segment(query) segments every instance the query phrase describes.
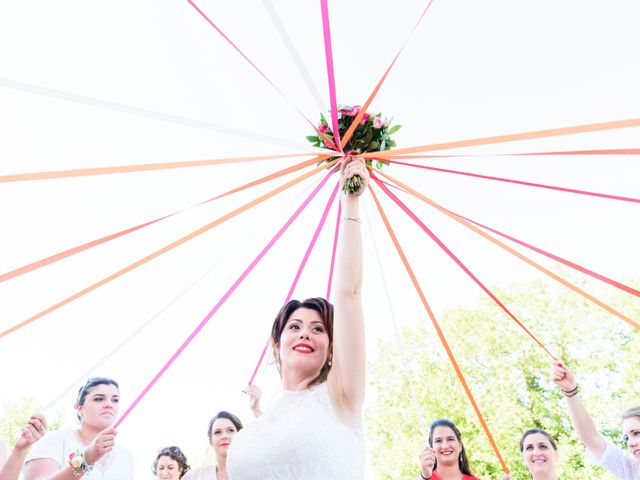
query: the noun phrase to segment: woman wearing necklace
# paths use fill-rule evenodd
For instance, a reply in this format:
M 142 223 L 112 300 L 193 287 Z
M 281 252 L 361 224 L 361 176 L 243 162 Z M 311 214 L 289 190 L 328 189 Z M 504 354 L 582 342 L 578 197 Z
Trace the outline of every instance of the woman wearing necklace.
M 364 448 L 361 413 L 365 390 L 364 326 L 361 297 L 362 269 L 362 245 L 359 214 L 359 196 L 366 188 L 369 175 L 363 160 L 348 158 L 342 168 L 341 182 L 356 175 L 363 179 L 360 189 L 354 193 L 344 193 L 341 197 L 342 209 L 341 242 L 336 267 L 335 307 L 323 298 L 313 298 L 302 301 L 292 300 L 282 307 L 272 326 L 272 347 L 282 380 L 282 392 L 264 413 L 237 435 L 230 448 L 228 465 L 230 480 L 358 480 L 364 477 Z
M 24 469 L 24 480 L 74 480 L 85 477 L 94 480 L 129 480 L 133 478 L 133 461 L 130 452 L 117 444 L 116 438 L 117 432 L 112 426 L 116 421 L 119 409 L 120 394 L 118 384 L 112 379 L 98 377 L 89 379 L 79 391 L 75 408 L 80 424 L 78 430 L 58 431 L 50 431 L 36 444 L 28 455 Z

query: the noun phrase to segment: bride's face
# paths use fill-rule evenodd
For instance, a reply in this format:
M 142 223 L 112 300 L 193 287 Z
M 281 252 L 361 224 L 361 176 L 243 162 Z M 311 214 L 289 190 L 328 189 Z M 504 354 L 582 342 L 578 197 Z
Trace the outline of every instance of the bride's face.
M 315 310 L 304 308 L 299 308 L 292 313 L 285 326 L 280 339 L 279 351 L 283 372 L 288 369 L 293 369 L 295 373 L 314 377 L 318 375 L 327 360 L 329 345 L 329 337 L 321 317 Z

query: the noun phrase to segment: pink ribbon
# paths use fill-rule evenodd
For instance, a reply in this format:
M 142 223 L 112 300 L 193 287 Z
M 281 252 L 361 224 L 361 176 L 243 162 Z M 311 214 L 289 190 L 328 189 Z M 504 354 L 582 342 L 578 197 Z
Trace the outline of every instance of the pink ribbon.
M 485 175 L 462 171 L 441 168 L 430 166 L 408 163 L 395 160 L 389 160 L 391 163 L 429 170 L 484 179 L 504 182 L 528 186 L 572 193 L 629 202 L 640 203 L 640 199 L 636 198 L 613 195 L 589 191 L 536 183 Z
M 237 279 L 208 314 L 204 318 L 185 340 L 142 391 L 113 426 L 117 428 L 138 404 L 161 377 L 195 338 L 214 315 L 261 260 L 307 206 L 329 179 L 333 171 L 330 171 L 316 187 L 263 249 Z
M 338 240 L 339 236 L 339 230 L 342 211 L 341 203 L 339 203 L 337 212 L 336 221 L 334 232 L 334 236 L 332 250 L 328 280 L 327 290 L 325 298 L 329 301 L 331 292 L 333 275 L 334 271 Z
M 294 291 L 297 285 L 303 270 L 322 230 L 331 206 L 336 196 L 338 189 L 339 183 L 338 181 L 326 205 L 322 216 L 317 226 L 314 234 L 309 244 L 297 271 L 284 303 L 285 304 L 290 301 Z M 263 361 L 270 344 L 270 339 L 268 339 L 263 348 L 261 354 L 250 378 L 249 385 L 252 384 Z
M 372 177 L 377 184 L 423 231 L 457 264 L 488 296 L 511 318 L 551 357 L 554 361 L 556 358 L 533 334 L 478 278 L 472 273 L 469 269 L 431 230 L 393 193 L 381 182 L 376 177 L 372 175 Z
M 336 89 L 333 63 L 331 39 L 330 26 L 328 7 L 328 0 L 321 0 L 321 5 L 326 62 L 329 87 L 331 113 L 332 125 L 332 129 L 335 145 L 340 147 L 340 135 L 338 126 Z

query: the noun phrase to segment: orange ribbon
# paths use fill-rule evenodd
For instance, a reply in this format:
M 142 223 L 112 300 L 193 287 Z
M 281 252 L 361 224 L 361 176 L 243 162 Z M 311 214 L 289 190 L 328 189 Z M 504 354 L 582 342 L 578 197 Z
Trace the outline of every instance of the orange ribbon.
M 383 152 L 371 152 L 362 154 L 364 158 L 373 157 L 388 157 L 401 154 L 408 154 L 473 146 L 508 142 L 558 136 L 592 132 L 625 128 L 636 127 L 640 126 L 640 118 L 631 119 L 566 127 L 509 134 L 448 142 L 411 147 L 391 149 Z
M 259 156 L 233 157 L 216 159 L 183 161 L 161 163 L 141 164 L 90 168 L 66 170 L 5 175 L 0 176 L 0 183 L 39 180 L 85 176 L 89 176 L 159 170 L 206 166 L 224 164 L 243 163 L 243 162 L 268 160 L 316 155 L 312 153 L 296 153 L 292 154 L 286 154 Z
M 270 191 L 234 210 L 208 224 L 173 242 L 145 257 L 112 274 L 40 312 L 0 333 L 0 338 L 4 337 L 73 301 L 102 286 L 118 278 L 140 266 L 179 246 L 217 226 L 245 211 L 255 206 L 312 176 L 313 175 L 334 165 L 337 160 L 335 160 L 330 163 L 321 165 Z
M 403 251 L 384 211 L 370 184 L 369 189 L 386 228 L 406 270 L 422 302 L 451 363 L 455 371 L 490 443 L 505 473 L 509 473 L 508 468 L 500 452 L 484 418 L 475 399 L 446 338 L 432 310 Z

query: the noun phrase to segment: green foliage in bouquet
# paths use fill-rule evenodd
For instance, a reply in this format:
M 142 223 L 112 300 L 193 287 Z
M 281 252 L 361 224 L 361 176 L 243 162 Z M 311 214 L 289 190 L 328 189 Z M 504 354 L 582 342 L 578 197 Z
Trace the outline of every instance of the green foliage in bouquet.
M 346 155 L 355 155 L 367 152 L 375 152 L 384 151 L 396 146 L 396 142 L 390 136 L 401 128 L 400 124 L 391 126 L 391 121 L 382 117 L 381 113 L 373 114 L 365 113 L 353 134 L 343 149 Z M 338 112 L 338 125 L 340 137 L 343 137 L 353 122 L 361 107 L 356 105 L 352 107 L 341 105 Z M 319 132 L 326 136 L 331 142 L 335 142 L 333 133 L 325 116 L 321 113 L 318 128 Z M 346 181 L 343 189 L 347 189 L 352 193 L 358 191 L 361 185 L 361 180 L 358 175 Z M 332 148 L 332 146 L 327 144 L 321 135 L 311 135 L 306 137 L 315 147 Z M 389 163 L 385 160 L 379 159 L 375 161 L 376 168 L 380 169 Z M 373 160 L 367 158 L 366 162 L 368 166 L 372 166 Z M 332 157 L 324 161 L 329 162 L 337 157 Z

